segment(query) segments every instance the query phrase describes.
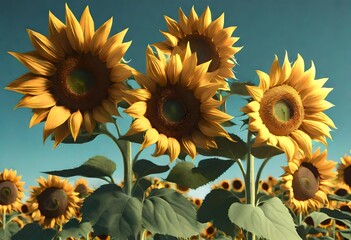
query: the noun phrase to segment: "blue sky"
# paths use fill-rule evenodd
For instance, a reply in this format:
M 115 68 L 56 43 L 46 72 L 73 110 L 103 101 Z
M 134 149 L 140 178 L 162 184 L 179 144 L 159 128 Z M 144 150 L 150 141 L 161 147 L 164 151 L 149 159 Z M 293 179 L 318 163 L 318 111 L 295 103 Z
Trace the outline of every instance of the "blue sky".
M 280 0 L 254 1 L 221 0 L 211 1 L 189 1 L 161 0 L 153 1 L 141 0 L 115 1 L 111 0 L 91 1 L 66 0 L 75 15 L 79 17 L 87 4 L 95 21 L 95 26 L 99 26 L 112 16 L 114 20 L 111 33 L 116 33 L 124 29 L 129 28 L 125 41 L 134 40 L 125 57 L 132 60 L 129 65 L 144 73 L 145 65 L 145 49 L 148 44 L 165 40 L 158 30 L 166 30 L 164 14 L 178 21 L 178 8 L 181 7 L 187 15 L 193 5 L 200 16 L 206 6 L 210 6 L 213 20 L 223 12 L 225 13 L 225 26 L 239 26 L 233 35 L 241 38 L 236 45 L 245 47 L 236 56 L 239 65 L 234 68 L 239 81 L 257 81 L 256 68 L 268 73 L 275 54 L 282 60 L 286 50 L 289 54 L 290 61 L 294 61 L 298 53 L 302 55 L 308 69 L 312 59 L 316 67 L 316 78 L 329 77 L 326 87 L 335 88 L 326 98 L 336 106 L 325 112 L 334 120 L 338 129 L 332 132 L 333 141 L 329 141 L 329 158 L 338 161 L 345 153 L 349 153 L 351 142 L 350 138 L 351 128 L 349 119 L 351 108 L 349 97 L 351 83 L 349 73 L 351 58 L 351 2 L 338 0 L 334 1 L 321 0 L 305 1 L 301 0 L 295 1 Z M 49 140 L 43 145 L 42 134 L 43 124 L 28 129 L 31 111 L 23 108 L 12 110 L 22 95 L 3 89 L 6 85 L 27 71 L 19 62 L 7 53 L 7 51 L 27 52 L 33 49 L 25 29 L 31 29 L 46 35 L 48 34 L 48 10 L 64 22 L 64 1 L 46 1 L 42 0 L 22 1 L 4 1 L 0 10 L 0 71 L 1 75 L 0 88 L 0 170 L 6 168 L 16 169 L 28 186 L 36 185 L 35 179 L 41 175 L 41 171 L 55 170 L 76 167 L 92 156 L 103 155 L 117 162 L 116 179 L 122 179 L 123 166 L 120 155 L 113 142 L 102 136 L 89 143 L 80 145 L 59 145 L 56 149 L 52 149 L 53 143 Z M 283 173 L 281 167 L 287 164 L 282 156 L 271 160 L 263 174 L 263 178 L 269 175 L 278 176 Z M 230 97 L 230 113 L 237 117 L 240 113 L 238 109 L 246 103 L 238 97 Z M 225 173 L 223 178 L 232 178 L 240 176 L 235 165 Z M 125 133 L 130 120 L 126 117 L 119 120 Z M 151 147 L 140 156 L 151 160 L 150 152 L 155 148 Z M 164 164 L 168 162 L 167 158 L 154 159 L 155 163 Z M 103 182 L 98 180 L 91 183 L 97 186 Z M 199 191 L 205 192 L 208 186 Z M 196 160 L 204 158 L 199 155 Z M 241 131 L 239 135 L 246 134 Z M 135 149 L 140 147 L 135 144 Z

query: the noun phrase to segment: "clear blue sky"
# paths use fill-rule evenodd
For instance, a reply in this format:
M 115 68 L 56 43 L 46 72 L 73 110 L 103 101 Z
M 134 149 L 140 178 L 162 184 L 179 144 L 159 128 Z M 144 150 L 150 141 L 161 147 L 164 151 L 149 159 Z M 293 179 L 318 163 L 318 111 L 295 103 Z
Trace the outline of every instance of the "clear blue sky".
M 134 40 L 126 55 L 126 59 L 131 59 L 130 65 L 143 73 L 145 68 L 145 51 L 147 44 L 165 40 L 158 29 L 167 30 L 163 16 L 167 15 L 178 21 L 178 8 L 182 7 L 187 15 L 193 5 L 200 16 L 207 5 L 211 7 L 213 20 L 225 11 L 225 26 L 238 25 L 234 35 L 240 37 L 238 44 L 245 47 L 236 56 L 239 66 L 235 67 L 237 79 L 244 81 L 257 81 L 255 70 L 259 69 L 268 72 L 275 54 L 282 60 L 286 49 L 292 62 L 299 52 L 305 60 L 306 67 L 310 67 L 310 60 L 314 61 L 317 71 L 316 78 L 330 77 L 326 85 L 335 89 L 326 98 L 336 106 L 326 112 L 334 121 L 338 129 L 332 132 L 333 141 L 329 141 L 329 158 L 338 161 L 345 153 L 349 153 L 351 142 L 350 138 L 351 126 L 349 118 L 351 110 L 350 97 L 351 81 L 349 72 L 351 61 L 351 2 L 346 0 L 340 1 L 317 0 L 309 1 L 300 0 L 296 1 L 279 0 L 253 1 L 224 0 L 208 1 L 190 1 L 160 0 L 154 1 L 140 0 L 116 1 L 112 0 L 90 1 L 68 0 L 67 2 L 75 15 L 79 18 L 86 5 L 89 5 L 96 27 L 100 25 L 112 16 L 114 17 L 112 33 L 116 33 L 124 29 L 129 28 L 125 41 Z M 105 137 L 99 137 L 92 142 L 81 145 L 60 145 L 53 151 L 53 143 L 49 140 L 43 145 L 42 138 L 42 124 L 29 129 L 28 126 L 32 111 L 23 108 L 12 110 L 22 95 L 2 89 L 9 83 L 27 71 L 20 63 L 7 53 L 7 51 L 27 52 L 33 49 L 28 38 L 26 28 L 48 35 L 48 10 L 52 11 L 58 18 L 64 21 L 64 1 L 49 1 L 39 0 L 23 1 L 15 0 L 3 2 L 0 9 L 0 71 L 1 75 L 0 88 L 0 170 L 7 168 L 16 169 L 26 183 L 26 187 L 37 184 L 34 179 L 39 177 L 41 171 L 55 170 L 75 167 L 94 155 L 103 155 L 116 161 L 118 169 L 115 175 L 115 179 L 122 179 L 123 168 L 119 153 L 113 143 Z M 281 166 L 286 165 L 284 158 L 271 159 L 262 177 L 270 175 L 278 176 L 282 174 Z M 245 104 L 239 97 L 230 98 L 231 114 L 240 115 L 238 109 Z M 231 178 L 240 176 L 235 166 L 225 173 L 224 178 Z M 150 151 L 145 152 L 141 157 L 151 159 L 150 154 L 154 147 L 150 147 Z M 160 164 L 167 164 L 167 158 L 154 160 Z M 122 121 L 125 131 L 129 121 Z M 97 185 L 103 183 L 99 180 L 93 183 Z M 202 159 L 200 155 L 197 160 Z

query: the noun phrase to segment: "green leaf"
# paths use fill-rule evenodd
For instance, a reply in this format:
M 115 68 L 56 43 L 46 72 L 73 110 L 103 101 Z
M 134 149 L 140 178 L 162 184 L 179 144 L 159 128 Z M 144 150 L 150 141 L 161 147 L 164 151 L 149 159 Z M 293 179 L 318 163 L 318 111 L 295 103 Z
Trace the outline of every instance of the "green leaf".
M 172 169 L 166 179 L 168 181 L 173 182 L 177 184 L 182 187 L 187 187 L 195 189 L 205 184 L 214 180 L 224 173 L 227 169 L 231 167 L 235 162 L 231 160 L 223 160 L 216 158 L 211 158 L 209 159 L 201 160 L 197 168 L 192 162 L 178 162 Z
M 145 199 L 142 212 L 143 226 L 152 233 L 166 234 L 171 236 L 187 238 L 198 234 L 202 225 L 196 219 L 196 211 L 193 205 L 185 197 L 171 189 L 153 189 L 148 197 Z
M 232 82 L 230 87 L 231 93 L 231 94 L 235 94 L 245 96 L 250 96 L 246 88 L 247 84 L 248 86 L 252 86 L 255 84 L 251 82 Z
M 58 237 L 61 237 L 61 239 L 66 239 L 70 237 L 76 238 L 85 237 L 91 232 L 93 231 L 92 227 L 90 223 L 91 222 L 79 222 L 78 219 L 72 219 L 64 225 L 63 224 L 63 228 L 58 235 Z
M 350 202 L 351 200 L 351 195 L 349 194 L 348 194 L 344 196 L 332 195 L 328 195 L 328 199 L 335 200 L 343 202 Z
M 39 224 L 35 223 L 29 223 L 31 224 L 26 224 L 23 228 L 12 237 L 11 240 L 22 240 L 26 239 L 45 240 L 52 240 L 56 233 L 57 232 L 53 229 L 43 229 Z
M 311 218 L 313 222 L 313 226 L 316 227 L 318 227 L 319 224 L 326 220 L 330 218 L 328 215 L 322 212 L 311 212 L 313 213 L 309 214 L 307 218 Z
M 346 211 L 341 211 L 336 209 L 332 210 L 327 208 L 322 208 L 321 207 L 320 212 L 327 214 L 330 217 L 339 220 L 351 220 L 351 213 L 345 212 Z
M 96 156 L 92 158 L 91 158 L 84 163 L 80 166 L 75 168 L 62 170 L 52 171 L 43 172 L 43 173 L 60 176 L 63 177 L 80 176 L 89 177 L 99 178 L 107 176 L 112 176 L 116 168 L 116 164 L 111 160 L 103 156 Z
M 140 199 L 144 199 L 144 194 L 147 189 L 151 186 L 151 181 L 144 178 L 142 178 L 138 180 L 134 186 L 132 192 L 132 196 L 136 197 Z
M 257 158 L 263 159 L 270 158 L 277 155 L 284 153 L 284 151 L 279 148 L 278 148 L 274 146 L 268 145 L 263 145 L 265 146 L 252 147 L 251 150 L 251 154 Z
M 247 153 L 247 148 L 246 144 L 241 138 L 234 134 L 228 134 L 237 142 L 233 142 L 223 137 L 215 137 L 215 140 L 217 144 L 218 148 L 216 149 L 214 148 L 209 150 L 198 148 L 197 151 L 200 154 L 206 156 L 217 156 L 224 157 L 232 159 L 243 159 L 244 157 Z
M 155 234 L 155 236 L 153 236 L 153 239 L 156 240 L 178 240 L 178 238 L 176 237 L 171 236 L 167 235 Z
M 20 230 L 20 228 L 18 224 L 14 222 L 8 222 L 6 225 L 5 229 L 4 230 L 1 226 L 0 231 L 0 239 L 3 240 L 11 240 L 11 237 L 15 234 Z
M 240 202 L 240 199 L 232 192 L 222 189 L 215 189 L 206 195 L 206 196 L 201 206 L 198 211 L 197 216 L 198 220 L 203 223 L 213 221 L 214 226 L 231 236 L 235 236 L 235 224 L 231 222 L 228 216 L 228 210 L 232 204 L 236 202 Z
M 148 160 L 143 159 L 139 159 L 141 160 L 136 161 L 133 166 L 133 170 L 136 175 L 137 178 L 141 178 L 148 175 L 158 173 L 162 173 L 167 171 L 170 169 L 168 165 L 162 166 L 156 164 Z
M 259 237 L 261 237 L 272 240 L 278 240 L 285 239 L 290 240 L 301 239 L 295 230 L 295 226 L 292 218 L 288 210 L 284 205 L 278 198 L 274 197 L 265 202 L 261 205 L 256 207 L 249 204 L 233 203 L 229 209 L 228 215 L 231 221 L 236 224 L 240 227 L 248 231 L 253 233 Z
M 90 221 L 93 227 L 95 236 L 103 234 L 106 234 L 117 239 L 125 239 L 129 236 L 137 234 L 141 228 L 141 222 L 142 204 L 137 198 L 129 196 L 122 192 L 121 188 L 114 184 L 107 184 L 102 186 L 86 198 L 81 209 L 83 216 L 83 221 Z

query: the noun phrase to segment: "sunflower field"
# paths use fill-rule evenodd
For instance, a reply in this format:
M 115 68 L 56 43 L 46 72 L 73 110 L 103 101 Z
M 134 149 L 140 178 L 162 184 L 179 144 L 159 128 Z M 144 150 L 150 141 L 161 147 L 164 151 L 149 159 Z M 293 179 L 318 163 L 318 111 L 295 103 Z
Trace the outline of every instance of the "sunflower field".
M 317 77 L 315 63 L 308 64 L 300 53 L 292 57 L 287 50 L 272 56 L 273 62 L 255 72 L 257 81 L 237 79 L 238 55 L 245 44 L 237 34 L 236 27 L 225 21 L 224 13 L 213 17 L 210 4 L 201 11 L 196 11 L 196 3 L 188 12 L 179 7 L 177 19 L 164 14 L 164 29 L 160 31 L 160 41 L 148 44 L 145 49 L 145 71 L 136 68 L 126 56 L 128 49 L 133 47 L 132 41 L 125 41 L 129 28 L 114 32 L 112 24 L 119 24 L 111 17 L 98 26 L 92 8 L 86 5 L 81 14 L 73 11 L 67 3 L 58 2 L 64 9 L 64 20 L 49 10 L 47 34 L 31 29 L 27 31 L 32 48 L 18 51 L 8 50 L 10 55 L 27 69 L 16 78 L 8 81 L 5 88 L 22 96 L 15 107 L 30 109 L 29 128 L 41 124 L 43 141 L 53 142 L 53 152 L 61 145 L 75 146 L 93 143 L 97 137 L 109 139 L 121 157 L 113 160 L 106 156 L 97 154 L 71 168 L 47 169 L 36 180 L 36 185 L 29 186 L 21 179 L 25 173 L 6 167 L 0 170 L 0 240 L 161 240 L 184 239 L 248 240 L 261 239 L 280 240 L 351 239 L 351 155 L 345 154 L 339 162 L 328 158 L 328 145 L 337 129 L 327 110 L 334 106 L 327 98 L 333 89 L 325 85 L 333 85 L 332 80 Z M 264 169 L 277 158 L 281 158 L 282 176 L 276 176 L 272 173 L 263 178 Z M 203 198 L 194 196 L 189 192 L 207 184 L 211 189 Z M 231 111 L 232 105 L 229 99 L 240 99 L 244 104 L 238 108 L 239 113 L 235 118 Z M 117 167 L 123 169 L 122 181 L 113 177 Z M 91 178 L 103 181 L 103 185 L 91 186 Z M 223 178 L 233 166 L 239 173 Z M 156 160 L 162 157 L 167 158 L 167 164 L 161 164 Z M 151 147 L 154 151 L 142 158 Z

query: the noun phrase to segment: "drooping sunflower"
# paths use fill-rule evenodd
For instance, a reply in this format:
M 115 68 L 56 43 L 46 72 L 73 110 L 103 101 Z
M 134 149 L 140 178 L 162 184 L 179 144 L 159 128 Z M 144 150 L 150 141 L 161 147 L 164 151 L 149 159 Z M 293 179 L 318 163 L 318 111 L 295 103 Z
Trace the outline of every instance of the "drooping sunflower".
M 281 68 L 276 55 L 269 75 L 261 71 L 257 71 L 260 82 L 258 86 L 247 86 L 247 89 L 253 100 L 244 107 L 241 110 L 249 116 L 249 130 L 257 134 L 254 145 L 263 145 L 267 144 L 279 147 L 285 152 L 289 160 L 293 159 L 300 149 L 306 155 L 311 158 L 312 152 L 312 139 L 327 145 L 326 137 L 331 138 L 330 133 L 330 127 L 335 128 L 333 121 L 323 112 L 333 106 L 333 105 L 324 99 L 332 89 L 323 87 L 328 78 L 315 80 L 315 67 L 313 63 L 310 69 L 304 72 L 304 60 L 299 54 L 296 61 L 291 67 L 287 53 Z
M 130 90 L 134 95 L 130 107 L 124 111 L 136 119 L 131 125 L 126 135 L 131 135 L 146 131 L 141 148 L 143 149 L 156 142 L 156 149 L 153 156 L 159 156 L 167 152 L 172 162 L 176 158 L 180 155 L 181 150 L 193 158 L 197 153 L 196 146 L 205 149 L 218 147 L 213 137 L 221 136 L 231 140 L 230 136 L 220 124 L 233 118 L 231 116 L 217 109 L 223 102 L 212 98 L 217 91 L 220 84 L 216 83 L 209 83 L 206 72 L 209 66 L 209 62 L 197 65 L 197 59 L 195 54 L 191 54 L 189 44 L 188 43 L 183 61 L 178 54 L 172 55 L 168 61 L 160 50 L 156 48 L 157 54 L 153 53 L 150 47 L 148 47 L 147 54 L 147 75 L 134 71 L 135 78 L 143 88 L 141 89 Z
M 4 171 L 0 173 L 0 214 L 7 213 L 9 213 L 14 210 L 16 211 L 20 211 L 21 205 L 21 200 L 24 196 L 23 188 L 24 184 L 24 182 L 20 181 L 22 177 L 17 175 L 17 171 L 10 169 L 4 169 Z
M 345 183 L 350 189 L 351 185 L 351 156 L 346 154 L 341 159 L 340 157 L 341 163 L 338 164 L 337 172 L 338 172 L 337 176 L 337 180 L 340 182 Z
M 28 209 L 27 214 L 35 221 L 45 228 L 53 228 L 56 226 L 61 226 L 67 222 L 70 218 L 75 217 L 78 210 L 78 204 L 80 200 L 78 197 L 78 193 L 74 192 L 74 187 L 68 183 L 68 180 L 61 180 L 60 177 L 49 175 L 47 180 L 43 177 L 37 180 L 39 184 L 39 186 L 32 187 L 31 195 L 27 203 L 27 207 Z
M 283 168 L 285 172 L 281 179 L 282 181 L 280 188 L 286 191 L 288 199 L 287 203 L 293 211 L 304 213 L 320 208 L 328 202 L 327 194 L 331 193 L 332 180 L 336 175 L 334 168 L 336 164 L 335 162 L 327 159 L 327 150 L 321 151 L 317 149 L 310 158 L 306 156 L 301 156 L 290 161 L 287 166 Z
M 9 84 L 6 89 L 25 94 L 16 107 L 25 107 L 33 109 L 33 115 L 30 121 L 29 128 L 45 120 L 44 133 L 44 140 L 53 132 L 55 136 L 55 146 L 62 142 L 65 138 L 71 134 L 75 141 L 81 129 L 82 130 L 92 133 L 97 123 L 113 122 L 112 115 L 119 116 L 116 104 L 122 100 L 123 92 L 125 88 L 124 80 L 131 75 L 131 68 L 120 61 L 132 42 L 122 43 L 127 29 L 108 38 L 112 25 L 112 17 L 95 31 L 94 23 L 88 7 L 86 7 L 79 22 L 66 4 L 66 25 L 49 12 L 49 36 L 45 36 L 32 30 L 28 30 L 30 41 L 36 50 L 25 53 L 8 52 L 26 66 L 30 71 Z
M 224 89 L 228 88 L 224 78 L 235 78 L 232 69 L 236 64 L 234 55 L 241 50 L 242 47 L 233 47 L 234 43 L 238 41 L 239 37 L 231 37 L 237 26 L 233 26 L 224 28 L 224 13 L 214 21 L 212 21 L 211 12 L 208 6 L 199 18 L 193 7 L 188 18 L 179 7 L 179 23 L 173 19 L 165 15 L 166 24 L 167 22 L 168 31 L 160 31 L 165 37 L 167 41 L 163 42 L 155 43 L 154 46 L 169 54 L 175 54 L 186 48 L 186 46 L 189 42 L 192 53 L 196 52 L 198 59 L 198 65 L 211 60 L 211 62 L 207 71 L 213 73 L 214 77 L 213 81 L 221 83 Z
M 74 191 L 78 193 L 78 197 L 80 198 L 84 198 L 88 196 L 91 192 L 92 194 L 92 189 L 90 188 L 88 183 L 86 179 L 84 178 L 80 178 L 75 182 Z

